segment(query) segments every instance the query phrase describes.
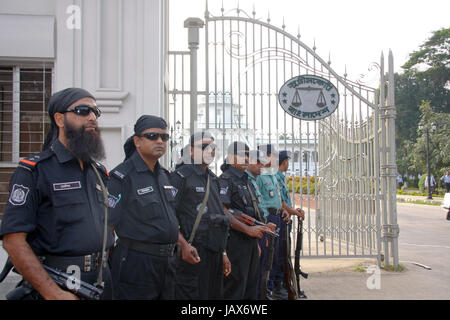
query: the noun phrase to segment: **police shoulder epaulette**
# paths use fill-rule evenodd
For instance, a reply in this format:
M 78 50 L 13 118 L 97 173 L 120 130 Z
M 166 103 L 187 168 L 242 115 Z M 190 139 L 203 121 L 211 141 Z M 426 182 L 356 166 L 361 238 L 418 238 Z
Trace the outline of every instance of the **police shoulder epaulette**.
M 109 174 L 105 166 L 104 167 L 101 163 L 97 162 L 94 161 L 93 164 L 94 164 L 96 168 L 100 169 L 105 175 L 109 177 Z
M 124 162 L 119 165 L 111 171 L 111 175 L 122 180 L 125 178 L 130 171 L 132 167 L 131 165 L 130 165 L 126 162 Z
M 45 150 L 45 151 L 35 154 L 29 157 L 26 157 L 20 160 L 18 166 L 31 171 L 35 169 L 38 163 L 46 159 L 50 158 L 53 154 L 54 153 L 50 150 Z
M 188 165 L 181 165 L 176 171 L 176 172 L 180 177 L 185 178 L 190 176 L 194 171 L 192 170 L 192 166 Z

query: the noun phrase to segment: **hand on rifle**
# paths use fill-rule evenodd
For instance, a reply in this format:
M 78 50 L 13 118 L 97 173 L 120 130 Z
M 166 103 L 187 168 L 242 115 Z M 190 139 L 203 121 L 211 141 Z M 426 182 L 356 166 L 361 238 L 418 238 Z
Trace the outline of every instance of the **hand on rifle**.
M 282 212 L 281 216 L 284 222 L 287 224 L 290 222 L 290 215 L 287 210 L 283 209 L 282 208 Z
M 274 223 L 270 222 L 265 225 L 273 232 L 276 232 L 277 227 Z
M 248 228 L 247 235 L 250 235 L 248 236 L 256 238 L 261 239 L 262 237 L 264 232 L 271 232 L 270 228 L 269 228 L 266 226 L 257 225 L 255 226 L 249 226 Z
M 297 213 L 298 211 L 297 216 L 300 217 L 303 221 L 305 218 L 305 214 L 304 210 L 300 208 L 296 208 Z

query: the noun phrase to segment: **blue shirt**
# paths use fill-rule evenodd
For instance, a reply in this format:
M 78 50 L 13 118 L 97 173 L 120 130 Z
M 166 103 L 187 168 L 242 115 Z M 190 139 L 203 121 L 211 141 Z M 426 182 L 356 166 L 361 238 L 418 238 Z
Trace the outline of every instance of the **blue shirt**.
M 292 207 L 292 203 L 288 188 L 286 184 L 286 178 L 284 174 L 282 172 L 278 171 L 277 170 L 276 176 L 280 189 L 281 199 L 290 207 Z
M 257 183 L 262 196 L 261 207 L 263 208 L 264 212 L 268 212 L 267 208 L 281 209 L 282 207 L 281 197 L 280 193 L 277 179 L 274 174 L 267 173 L 263 173 L 257 177 Z

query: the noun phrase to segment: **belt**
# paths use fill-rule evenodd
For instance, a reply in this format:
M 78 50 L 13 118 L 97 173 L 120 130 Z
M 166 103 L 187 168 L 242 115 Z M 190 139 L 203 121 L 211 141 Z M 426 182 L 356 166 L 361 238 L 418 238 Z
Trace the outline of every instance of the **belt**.
M 176 243 L 168 244 L 156 244 L 144 242 L 126 238 L 119 238 L 119 244 L 134 250 L 145 253 L 162 257 L 168 257 L 173 256 L 176 245 Z
M 67 268 L 73 265 L 77 265 L 81 271 L 88 272 L 95 270 L 100 266 L 102 256 L 101 252 L 95 253 L 83 256 L 55 256 L 51 255 L 39 256 L 40 261 L 46 265 L 54 268 L 58 269 L 63 272 L 67 272 Z
M 270 208 L 266 209 L 268 210 L 269 214 L 277 215 L 281 215 L 282 211 L 281 209 Z

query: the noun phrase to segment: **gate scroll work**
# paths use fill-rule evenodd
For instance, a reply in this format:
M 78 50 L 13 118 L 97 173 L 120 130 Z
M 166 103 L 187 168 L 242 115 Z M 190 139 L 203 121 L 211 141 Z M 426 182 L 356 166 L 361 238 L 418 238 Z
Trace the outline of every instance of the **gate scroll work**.
M 302 257 L 307 258 L 374 257 L 381 263 L 398 265 L 398 228 L 396 207 L 395 118 L 393 57 L 390 51 L 386 75 L 383 53 L 379 63 L 373 63 L 371 69 L 379 78 L 379 88 L 372 88 L 362 79 L 350 81 L 345 73 L 342 77 L 331 68 L 331 62 L 323 60 L 316 52 L 315 44 L 311 49 L 300 40 L 300 34 L 293 36 L 285 31 L 285 24 L 280 28 L 255 18 L 255 9 L 251 15 L 239 8 L 226 11 L 222 7 L 220 16 L 213 16 L 206 7 L 204 26 L 195 19 L 197 31 L 204 30 L 204 37 L 196 48 L 189 43 L 191 51 L 169 51 L 168 112 L 172 133 L 169 166 L 174 167 L 182 147 L 187 143 L 187 136 L 194 120 L 196 129 L 207 129 L 214 133 L 218 147 L 214 169 L 220 174 L 220 164 L 229 143 L 237 140 L 245 142 L 252 148 L 267 143 L 275 144 L 278 150 L 289 150 L 292 155 L 287 177 L 294 205 L 305 209 L 304 234 Z M 329 80 L 339 91 L 339 105 L 330 117 L 319 120 L 300 120 L 286 113 L 280 105 L 278 91 L 286 81 L 300 75 L 318 76 Z M 192 62 L 192 53 L 198 49 L 205 63 Z M 317 91 L 318 101 L 322 106 L 326 102 Z M 294 220 L 292 231 L 293 238 L 297 231 L 297 224 Z M 301 111 L 300 96 L 295 95 L 297 105 Z M 194 86 L 197 76 L 199 84 Z M 193 94 L 198 100 L 191 100 Z

